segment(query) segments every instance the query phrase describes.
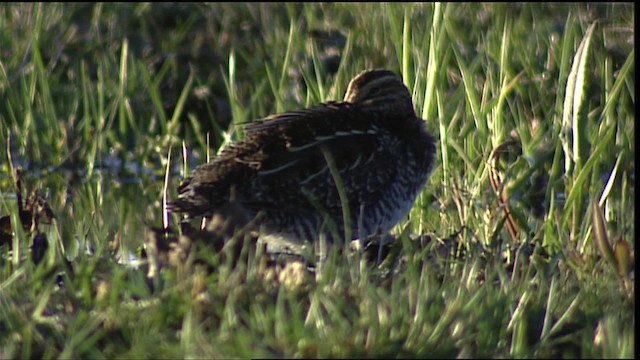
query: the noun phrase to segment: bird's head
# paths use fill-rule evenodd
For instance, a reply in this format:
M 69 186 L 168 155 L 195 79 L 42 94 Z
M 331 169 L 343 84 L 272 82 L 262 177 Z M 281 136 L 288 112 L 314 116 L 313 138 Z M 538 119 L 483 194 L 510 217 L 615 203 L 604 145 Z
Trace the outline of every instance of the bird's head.
M 385 70 L 367 70 L 362 72 L 350 81 L 344 96 L 343 101 L 363 106 L 370 110 L 383 112 L 392 111 L 395 113 L 403 113 L 415 116 L 411 96 L 407 88 L 399 77 L 391 71 Z

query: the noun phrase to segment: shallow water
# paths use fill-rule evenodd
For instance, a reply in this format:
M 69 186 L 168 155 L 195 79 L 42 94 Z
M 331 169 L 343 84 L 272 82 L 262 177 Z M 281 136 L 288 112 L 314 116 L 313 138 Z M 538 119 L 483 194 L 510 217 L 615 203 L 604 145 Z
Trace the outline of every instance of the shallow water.
M 124 163 L 110 160 L 104 161 L 102 167 L 94 168 L 90 177 L 87 169 L 74 169 L 55 167 L 36 168 L 20 162 L 22 183 L 22 198 L 24 204 L 34 190 L 49 206 L 55 218 L 48 224 L 42 217 L 38 227 L 46 234 L 50 245 L 57 244 L 69 260 L 83 254 L 91 256 L 96 252 L 109 251 L 117 262 L 130 264 L 138 262 L 137 251 L 144 242 L 149 226 L 160 226 L 162 221 L 162 193 L 164 177 L 157 175 L 164 172 L 160 169 L 149 169 L 134 163 Z M 12 176 L 3 171 L 0 175 L 0 216 L 4 216 L 17 209 L 17 196 Z M 172 173 L 169 188 L 171 194 L 181 177 L 177 168 Z

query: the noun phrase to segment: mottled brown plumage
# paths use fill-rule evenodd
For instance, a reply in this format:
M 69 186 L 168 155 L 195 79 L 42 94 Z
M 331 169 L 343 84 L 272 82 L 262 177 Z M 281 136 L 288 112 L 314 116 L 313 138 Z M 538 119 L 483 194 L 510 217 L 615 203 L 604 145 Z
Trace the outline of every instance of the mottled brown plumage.
M 314 107 L 271 116 L 251 122 L 243 127 L 245 138 L 241 141 L 229 143 L 212 162 L 197 167 L 178 188 L 179 198 L 168 207 L 175 212 L 185 212 L 192 217 L 207 216 L 231 201 L 238 204 L 253 216 L 260 213 L 263 232 L 292 243 L 317 240 L 321 233 L 331 238 L 344 236 L 343 205 L 327 160 L 332 158 L 348 202 L 352 239 L 380 232 L 386 232 L 407 214 L 431 171 L 435 151 L 434 138 L 426 131 L 424 121 L 415 115 L 410 94 L 399 77 L 386 70 L 368 70 L 351 80 L 342 102 L 328 102 Z

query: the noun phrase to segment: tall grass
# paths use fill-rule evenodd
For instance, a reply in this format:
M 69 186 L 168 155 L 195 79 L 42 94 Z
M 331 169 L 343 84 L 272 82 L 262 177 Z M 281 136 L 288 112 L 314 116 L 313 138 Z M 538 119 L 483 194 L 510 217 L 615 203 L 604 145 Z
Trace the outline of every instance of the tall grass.
M 42 4 L 0 4 L 0 216 L 8 215 L 13 231 L 11 244 L 0 243 L 0 357 L 378 357 L 634 357 L 634 311 L 635 185 L 635 116 L 634 5 L 630 4 L 239 4 Z M 332 250 L 321 278 L 291 289 L 276 279 L 284 272 L 268 267 L 261 249 L 246 243 L 236 264 L 205 244 L 195 244 L 174 267 L 165 266 L 154 281 L 146 279 L 146 267 L 135 262 L 153 228 L 179 219 L 163 219 L 164 195 L 175 196 L 175 186 L 189 168 L 203 162 L 225 142 L 240 138 L 236 123 L 341 98 L 351 77 L 371 66 L 396 71 L 411 91 L 416 111 L 439 141 L 434 172 L 407 219 L 396 227 L 395 255 L 379 266 Z M 39 229 L 48 239 L 45 261 L 33 264 L 30 251 L 34 234 L 20 226 L 10 162 L 24 169 L 24 196 L 36 188 L 57 217 Z M 332 53 L 340 59 L 331 66 Z

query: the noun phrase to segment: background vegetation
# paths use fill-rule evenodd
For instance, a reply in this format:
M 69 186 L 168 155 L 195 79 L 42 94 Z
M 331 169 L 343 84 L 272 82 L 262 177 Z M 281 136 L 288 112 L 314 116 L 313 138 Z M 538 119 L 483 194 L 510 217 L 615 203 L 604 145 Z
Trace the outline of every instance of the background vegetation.
M 230 357 L 634 357 L 635 129 L 634 4 L 623 4 L 151 4 L 28 4 L 0 4 L 0 212 L 3 234 L 0 244 L 0 358 Z M 151 284 L 138 254 L 162 220 L 164 172 L 168 165 L 170 198 L 185 168 L 201 163 L 225 141 L 237 137 L 232 124 L 341 97 L 351 76 L 371 67 L 397 71 L 412 92 L 416 110 L 439 140 L 436 169 L 407 220 L 396 228 L 400 245 L 397 264 L 376 266 L 364 260 L 333 254 L 322 277 L 289 287 L 283 270 L 274 276 L 257 248 L 246 243 L 241 261 L 228 263 L 206 246 L 193 249 L 179 266 L 165 266 Z M 16 200 L 15 168 L 22 167 L 23 199 L 36 189 L 42 201 L 28 214 L 43 215 L 37 230 L 23 217 Z M 212 259 L 215 271 L 207 271 L 193 258 Z

